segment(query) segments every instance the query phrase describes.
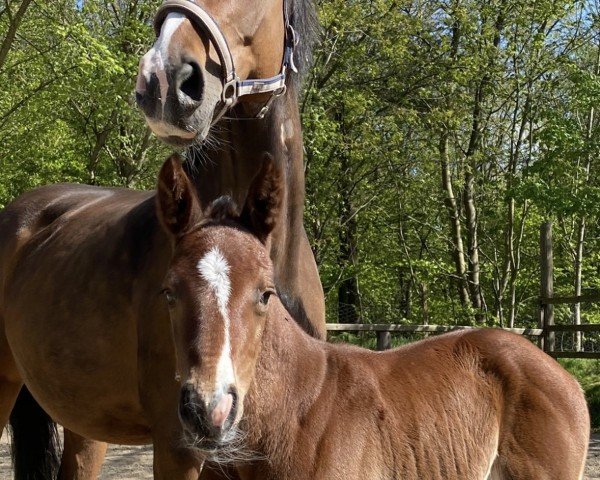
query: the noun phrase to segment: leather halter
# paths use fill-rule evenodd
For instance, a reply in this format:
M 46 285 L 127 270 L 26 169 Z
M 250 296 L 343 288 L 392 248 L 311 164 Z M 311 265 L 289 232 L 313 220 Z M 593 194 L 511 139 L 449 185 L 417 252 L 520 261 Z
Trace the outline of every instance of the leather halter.
M 256 79 L 240 80 L 235 71 L 234 61 L 225 36 L 214 19 L 202 8 L 192 0 L 166 0 L 157 11 L 154 21 L 154 28 L 157 36 L 159 36 L 163 22 L 169 13 L 177 12 L 184 15 L 199 28 L 208 35 L 219 57 L 222 73 L 221 79 L 222 85 L 220 104 L 216 109 L 212 122 L 213 125 L 225 114 L 228 109 L 237 103 L 239 97 L 255 94 L 272 93 L 270 98 L 253 119 L 262 119 L 268 111 L 272 100 L 286 92 L 286 72 L 289 67 L 293 72 L 298 72 L 293 59 L 294 48 L 298 41 L 296 33 L 289 21 L 287 10 L 286 0 L 283 3 L 285 27 L 284 54 L 281 71 L 278 75 L 264 79 Z

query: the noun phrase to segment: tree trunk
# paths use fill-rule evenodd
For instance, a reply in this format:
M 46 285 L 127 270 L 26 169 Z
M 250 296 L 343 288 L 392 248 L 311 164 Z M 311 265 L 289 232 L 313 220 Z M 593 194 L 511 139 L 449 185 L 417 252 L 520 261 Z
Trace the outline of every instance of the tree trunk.
M 427 283 L 424 281 L 420 283 L 420 295 L 422 315 L 423 324 L 428 325 L 430 320 L 429 315 L 429 303 L 428 299 L 429 291 Z
M 349 274 L 345 275 L 340 284 L 338 290 L 338 319 L 339 323 L 358 323 L 360 310 L 359 306 L 360 302 L 357 278 L 355 274 L 357 243 L 356 235 L 357 227 L 356 216 L 352 215 L 352 210 L 350 200 L 347 195 L 343 194 L 341 203 L 340 222 L 342 226 L 340 229 L 340 233 L 339 265 L 342 270 L 346 269 L 351 270 Z
M 465 272 L 466 270 L 464 256 L 464 251 L 458 207 L 456 199 L 454 195 L 449 166 L 448 145 L 448 132 L 444 131 L 441 135 L 440 139 L 439 148 L 442 184 L 442 189 L 444 193 L 444 202 L 448 216 L 450 228 L 450 246 L 455 268 L 456 282 L 460 300 L 463 306 L 467 304 L 469 299 L 466 283 Z
M 17 11 L 13 14 L 8 3 L 6 6 L 6 12 L 9 21 L 8 30 L 5 37 L 0 45 L 0 70 L 2 70 L 7 58 L 9 52 L 16 37 L 16 34 L 19 27 L 32 0 L 23 0 Z
M 357 217 L 354 213 L 351 199 L 352 181 L 350 156 L 346 146 L 340 151 L 340 164 L 341 168 L 339 216 L 340 222 L 338 263 L 342 272 L 347 271 L 338 288 L 338 322 L 343 323 L 358 323 L 360 316 L 360 298 L 357 278 L 355 273 L 357 262 Z M 340 112 L 336 116 L 344 136 L 345 136 L 344 113 Z M 348 146 L 348 141 L 343 143 Z
M 586 219 L 583 215 L 578 224 L 577 234 L 576 255 L 574 264 L 575 270 L 574 282 L 575 296 L 580 296 L 582 291 L 582 272 L 583 252 L 586 224 Z M 581 303 L 577 303 L 573 305 L 573 324 L 577 325 L 581 324 Z M 575 332 L 574 346 L 574 350 L 578 352 L 582 350 L 582 332 Z
M 574 280 L 575 296 L 581 295 L 582 287 L 582 271 L 585 235 L 586 227 L 586 216 L 582 215 L 578 222 L 574 266 L 575 271 Z M 588 144 L 592 140 L 595 117 L 595 109 L 592 105 L 589 111 L 586 135 L 586 140 Z M 581 304 L 577 303 L 573 305 L 573 322 L 576 326 L 581 324 Z M 584 182 L 589 184 L 592 155 L 588 154 L 586 160 L 584 171 Z M 597 47 L 594 72 L 596 76 L 600 75 L 600 41 Z M 582 332 L 576 332 L 574 346 L 575 351 L 582 351 Z
M 463 197 L 463 205 L 465 213 L 466 223 L 465 221 L 468 250 L 468 286 L 471 304 L 475 311 L 476 319 L 479 323 L 483 322 L 482 307 L 482 300 L 480 282 L 480 268 L 479 255 L 477 213 L 474 196 L 474 188 L 475 179 L 474 170 L 476 167 L 475 162 L 470 162 L 466 169 L 464 190 Z

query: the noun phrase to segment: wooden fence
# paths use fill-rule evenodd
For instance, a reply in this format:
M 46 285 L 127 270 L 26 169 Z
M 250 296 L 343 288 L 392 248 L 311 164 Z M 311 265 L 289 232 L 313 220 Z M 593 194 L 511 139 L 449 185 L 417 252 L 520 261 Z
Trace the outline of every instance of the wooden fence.
M 596 293 L 574 296 L 554 296 L 554 286 L 553 281 L 554 275 L 553 258 L 552 225 L 549 221 L 541 225 L 540 234 L 540 256 L 541 280 L 539 314 L 539 327 L 544 331 L 540 346 L 550 355 L 554 357 L 577 358 L 600 358 L 600 352 L 578 351 L 560 351 L 556 349 L 556 332 L 573 332 L 600 333 L 600 324 L 586 324 L 556 325 L 554 315 L 554 305 L 563 304 L 596 303 L 600 301 L 600 293 Z
M 391 348 L 391 333 L 443 333 L 458 330 L 475 329 L 480 327 L 465 326 L 427 325 L 410 325 L 388 324 L 349 324 L 327 323 L 327 329 L 328 333 L 335 332 L 350 332 L 355 333 L 368 331 L 376 333 L 377 339 L 377 350 L 385 350 Z M 523 335 L 539 338 L 543 337 L 543 330 L 539 329 L 519 328 L 501 328 L 504 330 Z
M 568 351 L 556 350 L 556 343 L 555 338 L 556 332 L 567 332 L 600 333 L 600 324 L 556 325 L 554 319 L 554 305 L 600 302 L 600 293 L 596 293 L 576 296 L 554 296 L 553 270 L 552 224 L 548 222 L 541 225 L 540 242 L 540 258 L 541 274 L 538 328 L 501 328 L 503 330 L 531 337 L 537 339 L 539 345 L 545 352 L 554 357 L 575 358 L 600 358 L 600 351 Z M 385 350 L 391 348 L 391 333 L 442 333 L 457 330 L 479 328 L 470 326 L 420 325 L 378 324 L 346 324 L 328 323 L 327 328 L 328 332 L 375 332 L 377 337 L 377 350 Z

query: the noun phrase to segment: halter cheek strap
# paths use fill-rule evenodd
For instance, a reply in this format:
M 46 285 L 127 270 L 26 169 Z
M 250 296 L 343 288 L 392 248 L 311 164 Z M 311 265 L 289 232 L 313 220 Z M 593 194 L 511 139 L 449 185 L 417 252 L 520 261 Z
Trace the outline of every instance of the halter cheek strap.
M 216 109 L 213 117 L 212 125 L 222 118 L 229 108 L 236 104 L 240 96 L 267 93 L 271 93 L 271 97 L 256 116 L 251 118 L 263 118 L 267 112 L 274 98 L 283 94 L 286 88 L 286 72 L 289 67 L 293 72 L 298 72 L 294 62 L 294 48 L 298 41 L 296 32 L 291 25 L 288 17 L 286 1 L 284 1 L 285 41 L 284 56 L 280 73 L 272 77 L 264 79 L 256 79 L 240 80 L 235 71 L 234 60 L 226 39 L 215 20 L 203 9 L 191 0 L 166 0 L 157 11 L 154 21 L 154 28 L 157 36 L 159 36 L 163 22 L 169 13 L 176 12 L 183 14 L 199 28 L 208 35 L 219 57 L 221 68 L 222 89 L 220 103 Z

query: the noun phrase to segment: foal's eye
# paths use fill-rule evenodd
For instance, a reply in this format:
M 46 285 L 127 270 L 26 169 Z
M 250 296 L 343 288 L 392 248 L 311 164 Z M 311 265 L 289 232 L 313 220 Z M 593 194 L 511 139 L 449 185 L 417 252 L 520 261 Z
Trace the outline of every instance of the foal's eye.
M 275 291 L 271 289 L 268 289 L 261 294 L 259 301 L 261 305 L 265 306 L 267 305 L 270 298 L 274 293 L 275 295 Z
M 166 300 L 169 307 L 170 307 L 174 306 L 176 302 L 176 298 L 172 291 L 168 289 L 164 289 L 161 293 L 163 294 Z

